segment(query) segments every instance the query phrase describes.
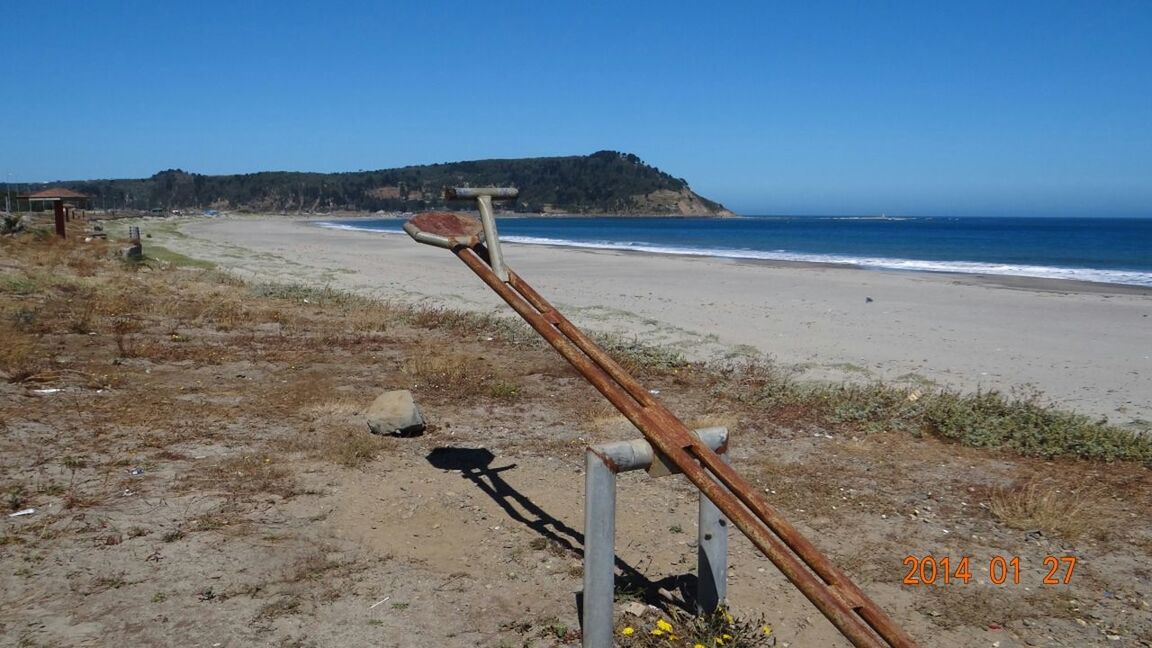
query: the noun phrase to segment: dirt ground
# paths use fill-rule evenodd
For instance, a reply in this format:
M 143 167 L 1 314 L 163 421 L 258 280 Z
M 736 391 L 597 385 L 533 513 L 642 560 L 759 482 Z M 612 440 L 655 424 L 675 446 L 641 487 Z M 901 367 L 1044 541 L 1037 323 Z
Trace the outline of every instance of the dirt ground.
M 213 270 L 116 260 L 114 244 L 39 241 L 0 238 L 0 373 L 0 644 L 15 646 L 579 646 L 584 449 L 587 445 L 639 436 L 560 357 L 525 331 L 485 317 L 390 305 L 311 288 L 245 285 Z M 888 431 L 866 433 L 816 427 L 798 414 L 781 420 L 729 396 L 730 383 L 704 369 L 624 359 L 690 426 L 727 425 L 732 433 L 732 463 L 923 646 L 1152 646 L 1152 479 L 1146 466 L 1032 459 Z M 685 480 L 633 473 L 620 476 L 617 549 L 622 565 L 618 602 L 676 606 L 694 579 L 696 497 Z M 847 646 L 831 625 L 737 532 L 730 541 L 729 602 L 737 617 L 764 617 L 780 646 Z M 380 391 L 410 388 L 431 426 L 415 438 L 372 437 L 360 413 Z M 904 579 L 930 555 L 955 567 L 968 556 L 971 579 L 906 586 Z M 993 584 L 989 567 L 1007 574 L 1003 584 Z

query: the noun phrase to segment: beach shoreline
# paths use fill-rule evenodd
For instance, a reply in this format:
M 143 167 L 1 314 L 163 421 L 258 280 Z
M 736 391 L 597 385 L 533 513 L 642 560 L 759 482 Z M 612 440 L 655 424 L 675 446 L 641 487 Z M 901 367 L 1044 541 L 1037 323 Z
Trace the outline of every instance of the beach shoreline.
M 1152 417 L 1152 333 L 1152 288 L 1042 278 L 865 269 L 837 264 L 738 259 L 506 243 L 506 261 L 581 327 L 674 347 L 693 360 L 732 360 L 760 354 L 796 369 L 799 378 L 819 380 L 879 380 L 939 386 L 967 391 L 1035 389 L 1056 406 L 1142 428 Z M 317 218 L 246 217 L 181 221 L 172 236 L 159 235 L 156 242 L 188 256 L 206 259 L 247 279 L 328 285 L 376 297 L 509 315 L 507 308 L 446 251 L 415 244 L 405 235 L 317 227 Z
M 951 231 L 953 225 L 942 224 L 958 219 L 878 219 L 916 222 L 909 231 L 885 232 L 882 243 L 876 230 L 839 230 L 839 221 L 870 220 L 833 217 L 779 219 L 784 227 L 778 231 L 760 225 L 777 219 L 757 217 L 758 225 L 742 231 L 704 226 L 708 219 L 690 219 L 683 231 L 671 221 L 652 228 L 634 219 L 618 219 L 601 227 L 590 218 L 573 218 L 571 226 L 537 218 L 521 226 L 515 218 L 499 219 L 502 242 L 569 248 L 710 258 L 753 263 L 803 263 L 860 269 L 984 277 L 1017 285 L 1020 279 L 1034 278 L 1078 282 L 1092 285 L 1094 291 L 1109 285 L 1131 286 L 1152 291 L 1152 268 L 1135 253 L 1132 243 L 1145 232 L 1133 231 L 1122 240 L 1112 240 L 1118 259 L 1111 259 L 1098 243 L 1078 261 L 1069 258 L 1065 249 L 1051 240 L 1054 224 L 1051 220 L 1039 224 L 1041 235 L 1022 241 L 1023 249 L 1003 246 L 1002 239 L 1019 235 L 1028 222 L 1008 218 L 1009 226 L 990 224 L 998 219 L 973 219 L 981 225 Z M 318 227 L 378 233 L 401 233 L 402 218 L 310 219 Z M 977 249 L 965 251 L 946 241 L 954 238 Z M 907 247 L 920 240 L 928 246 L 918 252 Z M 865 242 L 862 248 L 845 239 L 858 238 Z M 1069 287 L 1053 283 L 1052 289 L 1063 290 Z M 1089 232 L 1077 231 L 1077 236 L 1090 236 Z M 835 221 L 837 226 L 829 228 L 828 221 Z M 986 243 L 994 248 L 981 251 Z

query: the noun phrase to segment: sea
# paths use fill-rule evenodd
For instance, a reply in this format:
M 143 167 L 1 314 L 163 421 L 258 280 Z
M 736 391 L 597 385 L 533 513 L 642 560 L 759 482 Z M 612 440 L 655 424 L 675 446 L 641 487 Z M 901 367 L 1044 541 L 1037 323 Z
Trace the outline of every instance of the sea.
M 501 240 L 517 243 L 740 259 L 843 264 L 870 269 L 1038 277 L 1152 287 L 1152 218 L 808 216 L 750 216 L 733 218 L 593 217 L 514 217 L 496 219 Z M 329 228 L 383 232 L 402 232 L 403 218 L 330 220 L 316 224 Z

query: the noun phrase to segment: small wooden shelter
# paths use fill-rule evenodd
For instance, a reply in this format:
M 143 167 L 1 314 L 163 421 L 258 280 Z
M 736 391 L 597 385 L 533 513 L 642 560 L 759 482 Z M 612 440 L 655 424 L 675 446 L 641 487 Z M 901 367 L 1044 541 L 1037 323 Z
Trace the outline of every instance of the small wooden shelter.
M 90 196 L 64 188 L 49 188 L 38 192 L 26 194 L 18 194 L 16 207 L 21 211 L 31 211 L 36 212 L 53 210 L 53 202 L 62 201 L 65 207 L 78 209 L 92 209 L 92 200 Z

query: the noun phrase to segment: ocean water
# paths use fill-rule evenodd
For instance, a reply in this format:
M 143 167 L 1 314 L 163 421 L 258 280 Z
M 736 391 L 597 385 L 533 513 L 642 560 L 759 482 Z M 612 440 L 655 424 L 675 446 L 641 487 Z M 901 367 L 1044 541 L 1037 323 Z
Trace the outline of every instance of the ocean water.
M 691 218 L 500 218 L 497 223 L 501 239 L 511 242 L 716 257 L 850 264 L 864 268 L 1056 278 L 1152 287 L 1152 219 L 969 217 L 762 217 L 723 219 Z M 403 219 L 358 219 L 317 223 L 324 227 L 372 231 L 401 232 Z

